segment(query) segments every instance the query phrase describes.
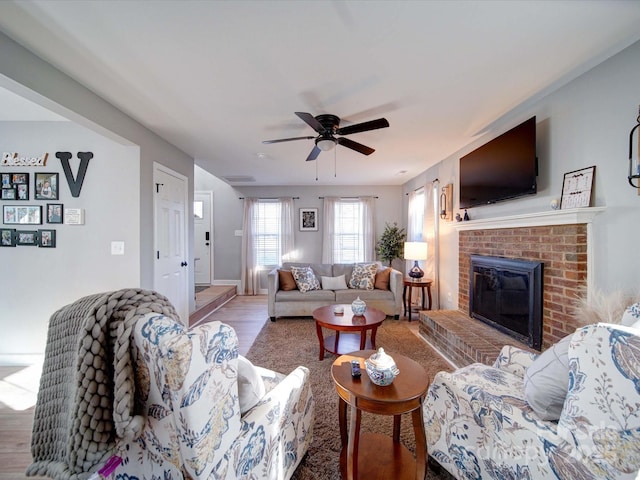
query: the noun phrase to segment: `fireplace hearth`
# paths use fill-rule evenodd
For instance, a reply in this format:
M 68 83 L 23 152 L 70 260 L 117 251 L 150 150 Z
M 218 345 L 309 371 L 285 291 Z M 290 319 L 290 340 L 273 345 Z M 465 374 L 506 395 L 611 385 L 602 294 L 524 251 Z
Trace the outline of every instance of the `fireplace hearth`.
M 469 315 L 489 325 L 531 347 L 540 350 L 542 343 L 542 318 L 543 262 L 479 255 L 470 255 Z

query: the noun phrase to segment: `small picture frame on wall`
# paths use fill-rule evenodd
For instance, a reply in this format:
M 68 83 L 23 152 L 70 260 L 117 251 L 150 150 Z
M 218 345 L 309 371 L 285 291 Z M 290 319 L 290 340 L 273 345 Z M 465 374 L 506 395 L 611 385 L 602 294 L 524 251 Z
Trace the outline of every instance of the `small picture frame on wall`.
M 38 231 L 31 231 L 17 230 L 15 234 L 15 241 L 16 245 L 27 246 L 34 246 L 38 245 Z
M 39 229 L 38 232 L 38 246 L 42 248 L 56 248 L 56 230 L 52 229 Z
M 16 200 L 17 198 L 17 190 L 14 188 L 2 188 L 1 193 L 1 199 L 4 200 Z
M 299 229 L 301 231 L 318 231 L 318 208 L 300 208 Z
M 37 225 L 42 224 L 42 206 L 39 205 L 35 206 L 25 206 L 3 205 L 3 223 L 6 225 Z
M 48 203 L 46 207 L 47 208 L 46 213 L 46 222 L 50 224 L 63 224 L 63 213 L 64 211 L 63 204 L 59 203 Z
M 59 182 L 59 173 L 44 172 L 42 173 L 36 173 L 34 181 L 35 197 L 36 200 L 58 200 L 59 196 L 58 190 Z
M 15 239 L 15 235 L 16 229 L 10 229 L 2 228 L 0 231 L 0 247 L 16 247 Z
M 561 201 L 561 209 L 568 209 L 586 207 L 591 206 L 591 197 L 595 176 L 595 166 L 585 168 L 567 173 L 565 173 L 564 177 Z

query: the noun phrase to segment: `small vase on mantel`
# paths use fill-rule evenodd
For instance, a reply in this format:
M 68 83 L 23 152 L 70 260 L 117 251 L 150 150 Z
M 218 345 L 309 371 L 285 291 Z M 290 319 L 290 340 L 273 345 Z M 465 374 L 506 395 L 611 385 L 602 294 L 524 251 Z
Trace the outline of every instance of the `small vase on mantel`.
M 352 302 L 351 307 L 352 311 L 354 315 L 359 316 L 364 315 L 364 314 L 366 310 L 366 303 L 358 297 L 357 298 L 357 299 Z

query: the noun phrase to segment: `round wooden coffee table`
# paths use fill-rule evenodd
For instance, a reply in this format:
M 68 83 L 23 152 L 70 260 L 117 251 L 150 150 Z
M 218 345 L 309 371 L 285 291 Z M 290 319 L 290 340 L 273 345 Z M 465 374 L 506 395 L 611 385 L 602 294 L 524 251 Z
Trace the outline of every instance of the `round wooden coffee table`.
M 339 397 L 339 420 L 342 449 L 340 462 L 342 477 L 350 480 L 380 478 L 392 478 L 396 480 L 425 480 L 427 452 L 422 406 L 429 384 L 429 378 L 423 367 L 412 359 L 392 352 L 386 352 L 392 356 L 400 372 L 391 385 L 382 387 L 372 383 L 365 371 L 364 359 L 369 357 L 376 350 L 364 350 L 341 356 L 334 361 L 331 372 Z M 392 438 L 381 434 L 371 433 L 360 434 L 361 411 L 377 414 L 394 416 Z M 400 431 L 401 417 L 403 413 L 411 413 L 416 445 L 416 459 L 400 441 Z M 352 379 L 350 363 L 352 359 L 359 359 L 362 372 L 360 379 Z M 347 435 L 347 404 L 350 408 L 349 431 Z
M 336 305 L 329 305 L 315 309 L 312 314 L 315 321 L 320 347 L 319 359 L 323 361 L 325 350 L 338 355 L 368 348 L 376 349 L 375 339 L 378 326 L 386 319 L 386 314 L 378 309 L 367 307 L 364 316 L 354 316 L 349 304 L 343 304 L 344 313 L 340 314 L 333 313 Z M 324 338 L 323 328 L 335 331 L 335 334 Z M 371 330 L 370 338 L 367 339 L 367 330 Z

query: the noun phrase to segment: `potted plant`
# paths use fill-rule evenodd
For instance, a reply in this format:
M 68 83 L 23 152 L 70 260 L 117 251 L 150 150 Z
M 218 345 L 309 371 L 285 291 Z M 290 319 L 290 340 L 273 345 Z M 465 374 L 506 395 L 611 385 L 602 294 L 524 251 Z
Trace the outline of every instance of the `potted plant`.
M 377 253 L 379 258 L 387 262 L 390 267 L 392 262 L 395 258 L 402 258 L 404 246 L 404 242 L 406 238 L 405 228 L 399 228 L 394 221 L 393 227 L 387 223 L 385 225 L 385 229 L 380 239 L 377 244 Z

